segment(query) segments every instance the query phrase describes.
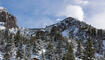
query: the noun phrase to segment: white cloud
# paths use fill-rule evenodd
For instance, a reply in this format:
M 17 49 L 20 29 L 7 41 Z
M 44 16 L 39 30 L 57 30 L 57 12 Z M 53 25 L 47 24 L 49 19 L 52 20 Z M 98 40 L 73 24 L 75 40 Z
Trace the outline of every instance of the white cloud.
M 86 0 L 76 0 L 74 1 L 78 4 L 87 5 L 89 2 Z
M 3 10 L 4 9 L 1 5 L 0 8 L 0 10 Z
M 61 21 L 63 19 L 57 18 L 56 21 L 57 22 Z
M 105 5 L 105 0 L 94 0 L 91 1 L 87 0 L 89 1 L 89 5 L 88 3 L 87 7 L 83 7 L 87 9 L 83 9 L 87 11 L 85 11 L 86 18 L 86 22 L 97 28 L 101 29 L 105 29 L 105 7 L 104 9 Z
M 91 17 L 90 16 L 90 20 L 89 23 L 96 27 L 97 28 L 101 29 L 105 29 L 105 12 L 100 13 L 96 14 Z
M 34 18 L 29 16 L 24 16 L 27 18 L 22 18 L 22 14 L 21 16 L 18 16 L 16 17 L 21 19 L 17 19 L 19 20 L 17 21 L 22 23 L 19 23 L 21 27 L 34 28 L 43 28 L 52 24 L 54 24 L 54 21 L 48 17 L 41 17 L 36 19 L 32 19 Z M 22 20 L 22 21 L 21 22 L 21 20 Z
M 37 21 L 36 26 L 42 28 L 43 26 L 43 28 L 52 24 L 54 24 L 54 23 L 51 19 L 46 17 L 47 18 L 41 18 L 40 20 L 36 21 L 36 23 Z
M 60 11 L 57 15 L 57 16 L 61 16 L 72 17 L 79 19 L 81 21 L 83 21 L 84 15 L 84 13 L 82 7 L 81 7 L 77 5 L 69 5 L 65 7 L 63 11 Z

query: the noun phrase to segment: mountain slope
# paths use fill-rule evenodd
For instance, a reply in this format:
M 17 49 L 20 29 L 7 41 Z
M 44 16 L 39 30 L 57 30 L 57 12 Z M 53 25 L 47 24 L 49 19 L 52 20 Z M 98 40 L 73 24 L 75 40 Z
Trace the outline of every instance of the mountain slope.
M 76 18 L 69 17 L 63 20 L 64 21 L 59 22 L 56 24 L 50 25 L 52 26 L 47 26 L 46 28 L 42 29 L 40 29 L 40 32 L 38 29 L 38 35 L 42 33 L 43 32 L 47 35 L 52 35 L 52 34 L 56 35 L 56 33 L 62 33 L 62 35 L 68 39 L 69 42 L 69 39 L 74 41 L 72 41 L 72 42 L 75 47 L 74 48 L 74 52 L 76 50 L 78 43 L 79 40 L 82 44 L 82 48 L 83 46 L 85 49 L 87 41 L 90 39 L 92 39 L 92 40 L 94 44 L 94 48 L 96 48 L 95 51 L 95 56 L 97 56 L 101 59 L 104 54 L 105 50 L 104 52 L 105 48 L 104 50 L 105 47 L 103 41 L 104 43 L 105 37 L 105 31 L 101 29 L 97 29 L 94 27 L 85 23 L 86 22 L 79 22 L 81 21 L 74 19 Z M 97 57 L 96 59 L 98 59 Z
M 74 18 L 70 17 L 67 18 L 55 24 L 48 26 L 44 28 L 36 28 L 32 29 L 28 28 L 22 28 L 17 26 L 16 17 L 15 17 L 7 12 L 7 10 L 3 8 L 1 8 L 0 11 L 0 26 L 4 27 L 3 29 L 0 29 L 0 60 L 30 60 L 34 59 L 41 60 L 105 60 L 105 30 L 99 29 L 97 29 L 94 27 L 78 20 Z

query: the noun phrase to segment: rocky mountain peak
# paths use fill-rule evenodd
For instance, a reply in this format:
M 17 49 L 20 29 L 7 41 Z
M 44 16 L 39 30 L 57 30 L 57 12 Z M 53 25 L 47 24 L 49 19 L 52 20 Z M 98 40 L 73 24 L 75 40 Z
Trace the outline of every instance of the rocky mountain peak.
M 32 60 L 30 59 L 39 60 L 37 59 L 42 60 L 105 60 L 105 30 L 100 29 L 96 29 L 96 28 L 90 25 L 71 17 L 69 17 L 55 24 L 48 26 L 47 26 L 44 28 L 37 28 L 31 29 L 27 28 L 9 29 L 0 30 L 0 60 Z M 0 7 L 0 29 L 2 25 L 6 27 L 4 28 L 17 28 L 17 22 L 16 17 L 8 13 L 8 11 L 4 8 Z
M 0 6 L 0 12 L 4 11 L 7 12 L 7 9 L 3 7 Z
M 0 7 L 0 22 L 1 24 L 0 25 L 2 25 L 6 27 L 7 28 L 17 28 L 18 26 L 17 27 L 17 22 L 16 17 L 11 14 L 9 14 L 6 8 Z
M 56 24 L 50 25 L 52 26 L 48 26 L 44 29 L 48 32 L 51 32 L 51 30 L 60 31 L 60 32 L 64 32 L 67 31 L 65 32 L 69 34 L 67 35 L 73 35 L 74 37 L 77 36 L 82 36 L 83 35 L 84 36 L 84 34 L 88 36 L 94 37 L 95 38 L 99 38 L 97 39 L 102 38 L 104 41 L 105 39 L 105 30 L 99 29 L 96 28 L 90 25 L 85 23 L 85 22 L 77 20 L 77 19 L 70 17 L 67 18 L 61 21 Z M 84 37 L 81 39 L 86 38 Z M 79 39 L 78 37 L 77 39 Z

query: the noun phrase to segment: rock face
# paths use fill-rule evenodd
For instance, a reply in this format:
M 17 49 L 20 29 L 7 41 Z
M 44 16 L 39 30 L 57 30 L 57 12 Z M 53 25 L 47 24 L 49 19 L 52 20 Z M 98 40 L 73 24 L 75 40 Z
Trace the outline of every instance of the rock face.
M 105 40 L 105 30 L 102 30 L 102 29 L 97 29 L 95 27 L 91 26 L 92 25 L 86 24 L 85 22 L 81 22 L 79 20 L 76 20 L 75 18 L 69 17 L 63 20 L 64 20 L 56 24 L 54 24 L 45 28 L 46 31 L 48 31 L 49 29 L 54 29 L 55 30 L 56 29 L 56 32 L 58 30 L 62 32 L 66 30 L 68 30 L 68 33 L 72 35 L 74 35 L 70 33 L 75 33 L 76 35 L 80 34 L 79 36 L 81 36 L 81 33 L 80 32 L 85 32 L 86 33 L 86 35 L 92 36 L 91 37 L 97 37 L 97 38 L 100 38 L 102 39 Z M 79 32 L 76 32 L 77 29 Z M 75 32 L 76 32 L 76 33 Z M 77 34 L 78 33 L 78 34 Z
M 16 17 L 8 13 L 8 12 L 5 8 L 1 7 L 0 8 L 0 22 L 4 24 L 3 25 L 7 28 L 17 28 L 18 26 L 17 27 L 17 22 Z
M 93 50 L 89 50 L 89 52 L 91 51 L 96 52 L 92 55 L 98 54 L 95 57 L 97 58 L 93 59 L 75 59 L 78 60 L 105 60 L 102 56 L 101 58 L 99 57 L 104 55 L 102 54 L 105 54 L 105 30 L 100 29 L 96 29 L 96 28 L 90 25 L 85 23 L 86 22 L 81 22 L 78 20 L 74 18 L 70 17 L 67 18 L 55 24 L 48 26 L 45 27 L 47 28 L 39 29 L 30 29 L 30 33 L 33 34 L 30 36 L 35 36 L 37 41 L 38 38 L 39 39 L 41 39 L 41 41 L 40 41 L 38 40 L 39 46 L 40 44 L 40 43 L 43 44 L 41 42 L 43 41 L 47 41 L 44 43 L 47 45 L 48 45 L 47 42 L 50 43 L 48 42 L 53 43 L 49 46 L 53 45 L 51 46 L 55 47 L 50 49 L 56 51 L 55 49 L 58 49 L 60 51 L 57 46 L 60 44 L 62 44 L 62 49 L 64 49 L 63 52 L 68 48 L 66 48 L 68 45 L 69 44 L 64 41 L 66 41 L 70 43 L 71 45 L 70 40 L 73 43 L 74 51 L 78 51 L 77 52 L 81 50 L 82 50 L 82 51 L 88 51 L 88 49 L 89 49 L 93 48 L 91 49 L 96 48 Z M 62 56 L 58 55 L 60 56 L 56 55 L 60 53 L 58 52 L 55 53 L 50 55 L 52 57 L 47 59 L 50 60 L 55 60 L 57 59 L 53 59 L 54 57 L 54 55 L 58 57 L 59 58 L 58 60 L 65 60 L 63 59 L 59 59 L 62 58 Z M 89 47 L 90 48 L 86 47 L 88 46 L 87 44 L 91 45 L 90 42 L 92 42 L 93 47 Z M 80 41 L 80 45 L 84 48 L 83 49 L 79 47 L 77 46 L 79 46 L 78 41 Z M 77 54 L 79 55 L 74 57 L 78 57 L 81 55 L 79 54 L 74 52 L 75 56 Z M 48 57 L 50 56 L 46 55 L 48 54 L 48 50 L 47 53 L 47 54 L 43 56 Z M 69 40 L 67 40 L 63 38 L 62 39 L 62 36 L 68 39 Z M 59 42 L 62 40 L 63 39 L 63 42 Z M 69 60 L 74 60 L 72 59 L 66 59 Z M 85 57 L 86 54 L 83 53 Z M 80 49 L 76 49 L 76 48 L 80 48 Z M 45 46 L 43 47 L 44 49 L 45 47 Z M 89 55 L 90 57 L 90 52 Z M 50 36 L 52 37 L 49 37 Z M 42 45 L 43 46 L 44 44 Z

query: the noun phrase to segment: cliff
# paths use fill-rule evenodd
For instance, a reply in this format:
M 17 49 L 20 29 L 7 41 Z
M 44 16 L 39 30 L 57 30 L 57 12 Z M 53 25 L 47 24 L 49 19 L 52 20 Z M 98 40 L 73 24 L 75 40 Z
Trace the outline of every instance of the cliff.
M 17 22 L 16 17 L 11 14 L 9 14 L 7 10 L 5 8 L 1 7 L 0 8 L 0 21 L 2 25 L 3 25 L 7 28 L 17 28 L 18 26 L 17 27 Z

